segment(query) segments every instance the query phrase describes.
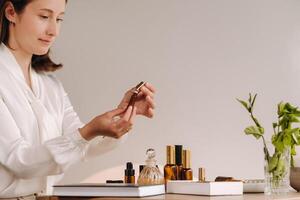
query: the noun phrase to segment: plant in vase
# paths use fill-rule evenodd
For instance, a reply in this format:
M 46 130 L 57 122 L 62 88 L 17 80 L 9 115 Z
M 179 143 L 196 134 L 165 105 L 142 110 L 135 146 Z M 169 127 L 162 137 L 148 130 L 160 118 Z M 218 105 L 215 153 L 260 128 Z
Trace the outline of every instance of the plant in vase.
M 250 93 L 248 101 L 237 99 L 247 110 L 249 112 L 250 116 L 254 123 L 254 125 L 247 127 L 244 131 L 247 135 L 251 135 L 258 139 L 262 139 L 264 147 L 265 165 L 265 171 L 266 187 L 265 192 L 266 194 L 283 193 L 288 192 L 289 188 L 289 178 L 290 166 L 294 167 L 294 160 L 293 158 L 296 154 L 295 146 L 300 144 L 300 128 L 291 126 L 295 123 L 299 123 L 300 114 L 300 110 L 289 103 L 280 102 L 277 107 L 277 113 L 278 117 L 277 122 L 272 123 L 273 127 L 272 143 L 274 147 L 274 152 L 272 156 L 270 153 L 270 149 L 268 149 L 264 135 L 264 129 L 256 118 L 253 113 L 254 104 L 257 96 L 256 93 L 253 97 Z

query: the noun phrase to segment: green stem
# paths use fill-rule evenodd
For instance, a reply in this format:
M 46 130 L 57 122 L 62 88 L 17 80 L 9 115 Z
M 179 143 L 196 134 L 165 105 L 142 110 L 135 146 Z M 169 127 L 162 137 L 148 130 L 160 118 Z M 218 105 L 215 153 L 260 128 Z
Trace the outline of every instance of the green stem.
M 256 125 L 257 126 L 261 128 L 262 128 L 260 124 L 259 124 L 257 120 L 254 116 L 252 112 L 252 108 L 250 114 L 252 119 Z
M 262 138 L 264 146 L 264 150 L 266 157 L 266 158 L 269 163 L 270 159 L 270 156 L 266 143 L 264 136 L 262 134 Z M 250 114 L 252 119 L 256 125 L 257 126 L 260 128 L 262 128 L 260 124 L 258 122 L 254 116 L 252 112 L 252 110 L 251 108 Z
M 262 136 L 264 146 L 264 150 L 265 152 L 266 158 L 269 164 L 270 159 L 270 155 L 268 150 L 264 136 Z
M 280 117 L 278 117 L 278 119 L 277 126 L 278 124 L 277 129 L 277 133 L 279 133 L 280 129 L 279 122 L 280 124 Z

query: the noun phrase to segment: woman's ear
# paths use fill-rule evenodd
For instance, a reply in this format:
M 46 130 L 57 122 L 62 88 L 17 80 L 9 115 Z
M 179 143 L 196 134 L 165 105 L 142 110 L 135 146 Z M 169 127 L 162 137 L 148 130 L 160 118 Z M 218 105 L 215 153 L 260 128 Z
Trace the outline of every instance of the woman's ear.
M 14 24 L 16 23 L 17 13 L 15 11 L 13 4 L 9 1 L 4 5 L 5 9 L 5 16 L 9 22 Z

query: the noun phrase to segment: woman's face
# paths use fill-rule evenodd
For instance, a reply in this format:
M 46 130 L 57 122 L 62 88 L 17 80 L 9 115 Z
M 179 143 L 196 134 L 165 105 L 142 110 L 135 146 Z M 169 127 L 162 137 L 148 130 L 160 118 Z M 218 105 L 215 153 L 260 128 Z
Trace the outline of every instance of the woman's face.
M 55 39 L 58 35 L 60 31 L 61 22 L 62 22 L 65 10 L 66 2 L 65 0 L 34 0 L 28 4 L 27 4 L 23 12 L 19 14 L 19 15 L 15 13 L 13 20 L 14 20 L 15 25 L 9 25 L 12 26 L 10 34 L 9 42 L 13 41 L 13 44 L 9 44 L 13 48 L 20 49 L 29 54 L 42 55 L 47 53 L 50 47 L 53 43 Z

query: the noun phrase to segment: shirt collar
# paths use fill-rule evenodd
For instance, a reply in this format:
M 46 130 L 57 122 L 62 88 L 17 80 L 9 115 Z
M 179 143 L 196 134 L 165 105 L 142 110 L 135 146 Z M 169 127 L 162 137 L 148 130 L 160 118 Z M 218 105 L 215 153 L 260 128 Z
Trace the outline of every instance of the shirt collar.
M 1 43 L 0 46 L 0 63 L 2 63 L 6 70 L 10 72 L 13 77 L 20 83 L 27 92 L 33 92 L 27 84 L 24 77 L 21 67 L 18 63 L 15 57 L 12 53 L 10 49 L 3 43 Z M 30 72 L 32 88 L 33 88 L 35 95 L 38 91 L 37 79 L 35 69 L 34 71 L 30 65 Z

